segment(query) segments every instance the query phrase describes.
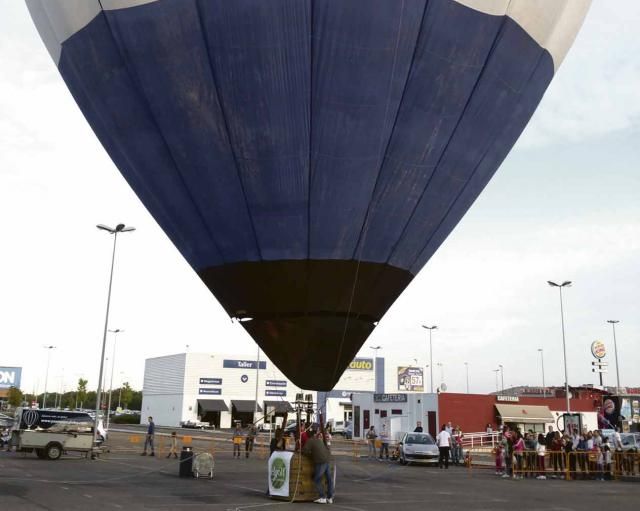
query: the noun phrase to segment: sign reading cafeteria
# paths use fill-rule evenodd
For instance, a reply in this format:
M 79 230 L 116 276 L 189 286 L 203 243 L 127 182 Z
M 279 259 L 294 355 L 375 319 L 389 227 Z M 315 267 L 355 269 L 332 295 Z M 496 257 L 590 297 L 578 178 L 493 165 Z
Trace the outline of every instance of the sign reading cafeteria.
M 602 341 L 596 340 L 591 345 L 591 352 L 594 357 L 598 359 L 601 359 L 605 357 L 606 353 L 606 349 L 604 344 Z
M 392 394 L 374 394 L 374 402 L 390 403 L 397 402 L 407 402 L 407 394 L 399 393 Z
M 398 390 L 401 391 L 420 392 L 424 392 L 423 377 L 423 370 L 419 367 L 410 367 L 402 366 L 398 368 Z
M 373 370 L 373 359 L 367 358 L 356 358 L 349 364 L 348 369 L 355 370 Z

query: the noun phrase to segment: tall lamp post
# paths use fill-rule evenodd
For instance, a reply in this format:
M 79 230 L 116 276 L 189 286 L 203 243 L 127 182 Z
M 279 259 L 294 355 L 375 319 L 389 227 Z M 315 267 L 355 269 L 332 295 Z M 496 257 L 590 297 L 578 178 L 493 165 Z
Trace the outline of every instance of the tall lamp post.
M 114 333 L 114 340 L 112 357 L 110 382 L 108 402 L 107 411 L 107 416 L 106 429 L 109 430 L 110 420 L 111 403 L 112 397 L 113 383 L 113 379 L 116 356 L 116 350 L 117 338 L 117 334 L 125 331 L 122 329 L 116 329 L 114 330 L 109 330 L 109 332 Z
M 374 371 L 374 393 L 377 393 L 378 389 L 377 388 L 377 361 L 378 351 L 383 347 L 379 345 L 377 346 L 370 346 L 369 348 L 375 351 L 373 369 Z M 382 393 L 384 393 L 384 384 L 383 386 Z
M 572 283 L 571 281 L 565 281 L 561 284 L 556 283 L 551 281 L 546 281 L 550 286 L 558 288 L 559 292 L 560 301 L 561 321 L 562 331 L 563 351 L 563 355 L 565 378 L 565 387 L 566 405 L 567 413 L 571 412 L 570 411 L 570 402 L 568 380 L 567 360 L 566 347 L 565 328 L 564 323 L 563 300 L 562 289 L 565 287 L 570 287 Z
M 55 346 L 51 345 L 47 346 L 43 347 L 48 350 L 47 353 L 47 361 L 45 377 L 44 392 L 42 406 L 43 409 L 46 408 L 47 390 L 48 377 L 49 369 L 50 364 L 51 350 L 56 348 Z
M 466 373 L 466 391 L 468 395 L 469 393 L 469 364 L 468 362 L 464 362 Z
M 499 391 L 498 380 L 498 374 L 500 370 L 501 369 L 493 369 L 495 370 L 491 370 L 495 373 L 495 379 L 496 391 L 496 395 Z
M 544 363 L 543 350 L 544 349 L 540 348 L 537 350 L 540 354 L 541 363 L 542 379 L 542 384 L 543 398 L 546 398 L 546 389 L 545 380 Z
M 430 326 L 422 325 L 422 327 L 429 330 L 429 359 L 430 381 L 430 393 L 433 393 L 433 371 L 432 348 L 432 331 L 438 328 L 437 325 Z
M 614 347 L 614 351 L 616 363 L 616 370 L 617 394 L 619 394 L 621 386 L 620 385 L 620 380 L 619 367 L 617 347 L 616 336 L 615 325 L 621 321 L 617 320 L 607 320 L 607 323 L 610 323 L 612 325 L 613 333 Z
M 96 395 L 96 407 L 94 425 L 94 444 L 97 443 L 99 416 L 101 405 L 101 398 L 104 363 L 109 316 L 113 276 L 117 241 L 117 237 L 119 233 L 130 232 L 135 230 L 135 228 L 124 224 L 118 224 L 114 229 L 102 224 L 98 224 L 96 227 L 101 230 L 103 230 L 114 236 L 111 264 L 107 302 L 102 344 L 98 382 L 98 387 Z
M 504 369 L 502 364 L 499 364 L 498 367 L 500 371 L 501 377 L 501 392 L 505 393 L 504 392 Z

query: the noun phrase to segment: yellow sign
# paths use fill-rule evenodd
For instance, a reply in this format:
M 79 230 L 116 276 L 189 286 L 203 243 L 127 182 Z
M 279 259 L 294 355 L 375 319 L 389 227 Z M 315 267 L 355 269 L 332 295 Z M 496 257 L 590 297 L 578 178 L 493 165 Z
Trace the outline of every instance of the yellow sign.
M 373 370 L 373 359 L 365 359 L 355 358 L 349 365 L 348 369 L 355 370 Z

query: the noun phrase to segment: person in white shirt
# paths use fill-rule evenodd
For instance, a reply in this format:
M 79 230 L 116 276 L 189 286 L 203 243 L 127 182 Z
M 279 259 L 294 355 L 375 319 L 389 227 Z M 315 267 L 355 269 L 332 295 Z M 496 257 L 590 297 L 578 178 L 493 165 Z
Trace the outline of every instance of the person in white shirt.
M 451 445 L 451 434 L 447 431 L 447 427 L 444 423 L 440 432 L 436 438 L 436 443 L 439 449 L 439 459 L 438 461 L 440 470 L 441 469 L 443 468 L 448 469 L 449 457 L 449 453 Z

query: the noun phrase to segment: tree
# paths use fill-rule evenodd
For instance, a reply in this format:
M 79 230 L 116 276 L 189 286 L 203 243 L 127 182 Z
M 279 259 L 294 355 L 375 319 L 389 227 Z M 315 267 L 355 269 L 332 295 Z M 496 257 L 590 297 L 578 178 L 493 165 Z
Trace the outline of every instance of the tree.
M 77 391 L 76 389 L 77 394 L 77 398 L 78 406 L 82 408 L 83 404 L 86 399 L 87 395 L 87 388 L 88 380 L 81 378 L 78 380 Z
M 120 388 L 121 393 L 120 400 L 122 408 L 127 409 L 129 404 L 132 400 L 133 395 L 133 391 L 130 386 L 129 382 L 124 382 Z
M 16 407 L 21 406 L 23 399 L 23 393 L 17 387 L 11 386 L 8 391 L 8 401 L 11 406 Z

